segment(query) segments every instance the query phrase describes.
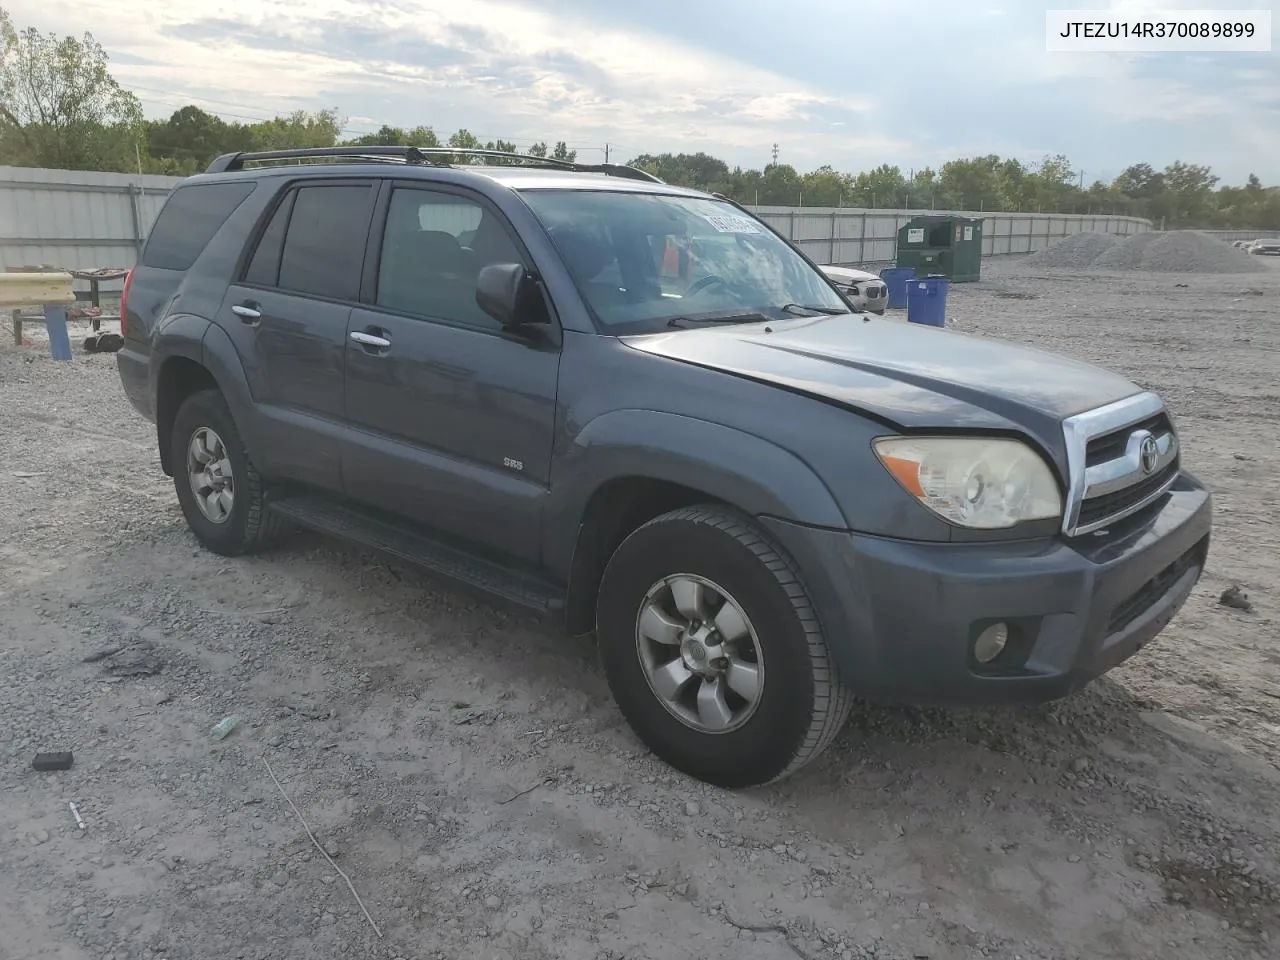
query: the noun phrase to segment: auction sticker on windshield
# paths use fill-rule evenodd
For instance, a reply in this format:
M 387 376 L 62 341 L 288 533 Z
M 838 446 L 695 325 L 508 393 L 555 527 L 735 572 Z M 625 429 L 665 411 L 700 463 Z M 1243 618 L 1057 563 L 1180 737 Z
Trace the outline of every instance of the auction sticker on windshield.
M 753 234 L 760 233 L 757 225 L 750 219 L 728 215 L 708 215 L 703 218 L 717 231 L 723 233 L 734 233 Z

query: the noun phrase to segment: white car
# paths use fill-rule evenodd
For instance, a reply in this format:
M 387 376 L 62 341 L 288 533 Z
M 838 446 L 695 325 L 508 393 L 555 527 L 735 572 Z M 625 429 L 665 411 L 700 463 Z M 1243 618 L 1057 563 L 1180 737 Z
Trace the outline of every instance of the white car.
M 1249 248 L 1249 252 L 1254 255 L 1265 255 L 1280 256 L 1280 239 L 1274 238 L 1258 239 L 1254 241 Z
M 855 309 L 883 315 L 887 305 L 887 286 L 879 276 L 865 271 L 839 266 L 824 265 L 819 268 L 832 280 Z

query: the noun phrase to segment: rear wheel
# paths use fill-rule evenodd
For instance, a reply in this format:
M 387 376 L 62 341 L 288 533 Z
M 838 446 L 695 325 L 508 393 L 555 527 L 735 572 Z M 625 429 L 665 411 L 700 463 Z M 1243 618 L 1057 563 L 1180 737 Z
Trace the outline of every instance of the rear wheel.
M 797 571 L 778 546 L 746 518 L 721 506 L 682 508 L 654 519 L 631 534 L 616 550 L 604 573 L 597 605 L 597 633 L 606 674 L 615 699 L 634 731 L 655 754 L 682 772 L 719 786 L 742 789 L 788 776 L 822 753 L 847 718 L 851 699 L 837 676 L 819 625 Z
M 170 452 L 177 497 L 189 527 L 203 546 L 216 553 L 229 556 L 250 552 L 268 544 L 279 532 L 281 523 L 265 506 L 263 481 L 248 455 L 224 398 L 218 390 L 201 390 L 185 398 L 175 417 Z

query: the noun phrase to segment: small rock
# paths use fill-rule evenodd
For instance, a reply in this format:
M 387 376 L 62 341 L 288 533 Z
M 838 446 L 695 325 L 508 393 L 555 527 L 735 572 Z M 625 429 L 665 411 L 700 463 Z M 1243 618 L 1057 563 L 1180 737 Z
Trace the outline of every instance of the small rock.
M 1072 771 L 1078 774 L 1082 774 L 1088 771 L 1091 765 L 1089 759 L 1082 757 L 1077 757 L 1071 763 L 1071 767 Z
M 784 855 L 786 852 L 786 846 L 783 844 L 777 844 L 772 847 L 773 853 L 780 855 Z
M 1071 863 L 1079 863 L 1082 859 L 1080 855 L 1076 854 L 1073 854 L 1068 857 L 1068 861 Z
M 328 856 L 335 858 L 339 857 L 340 849 L 336 843 L 331 841 L 324 844 L 324 849 Z
M 321 918 L 321 922 L 327 925 L 336 923 L 336 916 L 329 912 L 325 912 Z
M 501 901 L 499 897 L 495 895 L 490 895 L 484 899 L 484 906 L 490 910 L 498 910 L 501 906 Z
M 1245 612 L 1253 611 L 1253 605 L 1244 589 L 1238 585 L 1232 585 L 1223 591 L 1219 598 L 1218 604 Z
M 895 824 L 895 831 L 899 837 L 905 836 L 905 827 L 901 824 Z
M 694 801 L 688 801 L 685 805 L 685 812 L 687 816 L 694 817 L 699 816 L 701 812 L 701 809 L 698 803 Z

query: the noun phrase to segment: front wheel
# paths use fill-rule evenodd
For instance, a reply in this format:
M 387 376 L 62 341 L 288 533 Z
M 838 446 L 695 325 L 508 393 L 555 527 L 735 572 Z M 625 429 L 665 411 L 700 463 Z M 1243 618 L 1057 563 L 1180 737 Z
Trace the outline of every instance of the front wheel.
M 607 679 L 619 708 L 640 739 L 661 759 L 691 776 L 721 787 L 744 788 L 785 778 L 819 755 L 845 723 L 851 701 L 831 659 L 817 619 L 797 571 L 778 545 L 737 512 L 715 506 L 683 508 L 653 519 L 626 538 L 606 566 L 597 603 L 597 634 Z

